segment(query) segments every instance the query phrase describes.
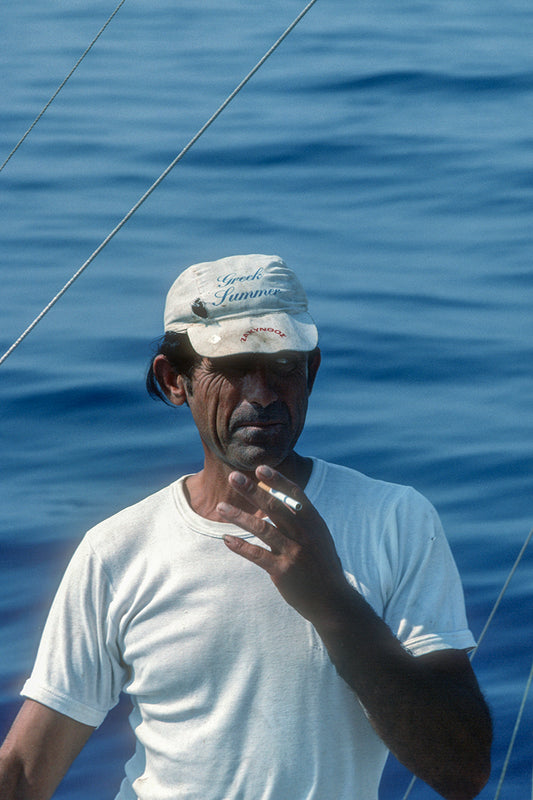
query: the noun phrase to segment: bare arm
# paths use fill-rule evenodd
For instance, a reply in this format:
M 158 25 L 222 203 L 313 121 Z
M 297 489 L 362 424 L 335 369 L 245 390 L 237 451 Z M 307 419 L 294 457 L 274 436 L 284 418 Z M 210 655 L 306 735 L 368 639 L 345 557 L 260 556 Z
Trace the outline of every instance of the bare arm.
M 490 716 L 466 654 L 456 650 L 444 650 L 416 658 L 407 652 L 361 595 L 348 584 L 330 534 L 324 522 L 299 488 L 275 472 L 272 478 L 258 468 L 256 476 L 302 503 L 302 510 L 295 514 L 260 489 L 249 478 L 239 484 L 238 472 L 230 474 L 230 484 L 272 519 L 276 527 L 233 506 L 219 504 L 220 515 L 254 534 L 269 546 L 269 551 L 237 537 L 226 537 L 228 548 L 265 569 L 286 601 L 313 624 L 321 637 L 338 672 L 356 693 L 377 732 L 397 758 L 448 800 L 470 800 L 480 792 L 490 773 L 491 722 Z
M 35 701 L 26 699 L 4 743 L 0 749 L 0 797 L 4 800 L 49 800 L 66 772 L 89 738 L 94 728 L 78 722 Z

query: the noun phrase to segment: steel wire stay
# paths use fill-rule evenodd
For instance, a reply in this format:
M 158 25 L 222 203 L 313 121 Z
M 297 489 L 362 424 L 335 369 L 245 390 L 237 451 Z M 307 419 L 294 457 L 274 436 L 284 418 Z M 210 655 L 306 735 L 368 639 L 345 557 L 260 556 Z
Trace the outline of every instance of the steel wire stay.
M 39 314 L 2 356 L 0 360 L 0 366 L 22 342 L 65 293 L 147 199 L 203 134 L 212 124 L 279 46 L 316 2 L 318 0 L 311 0 L 263 56 L 237 86 L 170 164 L 108 235 Z
M 120 0 L 118 5 L 77 61 L 46 104 L 39 113 L 30 126 L 11 151 L 0 166 L 0 173 L 6 165 L 28 136 L 65 85 L 77 69 L 81 63 L 116 15 L 126 0 Z
M 523 713 L 533 678 L 533 661 L 526 684 L 512 734 L 496 792 L 494 800 L 499 800 L 506 773 L 510 760 Z

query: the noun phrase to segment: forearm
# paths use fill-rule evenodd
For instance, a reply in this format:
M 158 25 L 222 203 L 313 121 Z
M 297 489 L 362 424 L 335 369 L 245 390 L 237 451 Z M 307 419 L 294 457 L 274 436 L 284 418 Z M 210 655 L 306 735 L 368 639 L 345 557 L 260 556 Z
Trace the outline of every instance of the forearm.
M 35 794 L 33 791 L 26 778 L 23 764 L 19 759 L 2 749 L 0 752 L 0 797 L 3 800 L 44 800 L 45 796 L 41 793 Z
M 417 658 L 408 653 L 366 602 L 355 590 L 348 586 L 335 601 L 329 600 L 327 611 L 313 622 L 339 674 L 356 693 L 377 733 L 401 762 L 449 800 L 469 800 L 477 795 L 486 781 L 490 771 L 491 722 L 487 709 L 468 664 L 464 674 L 455 668 L 456 651 L 439 651 L 437 665 L 431 655 Z
M 26 700 L 19 713 L 0 750 L 0 800 L 49 800 L 53 795 L 64 774 L 91 734 L 93 729 L 45 706 L 31 700 Z

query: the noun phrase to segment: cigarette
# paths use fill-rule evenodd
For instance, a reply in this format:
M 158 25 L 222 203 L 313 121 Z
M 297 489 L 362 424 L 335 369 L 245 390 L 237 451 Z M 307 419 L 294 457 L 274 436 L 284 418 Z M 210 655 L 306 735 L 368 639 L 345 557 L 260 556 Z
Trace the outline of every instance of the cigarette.
M 263 482 L 259 480 L 258 485 L 259 487 L 280 501 L 292 510 L 297 511 L 301 510 L 302 504 L 286 494 L 269 486 Z

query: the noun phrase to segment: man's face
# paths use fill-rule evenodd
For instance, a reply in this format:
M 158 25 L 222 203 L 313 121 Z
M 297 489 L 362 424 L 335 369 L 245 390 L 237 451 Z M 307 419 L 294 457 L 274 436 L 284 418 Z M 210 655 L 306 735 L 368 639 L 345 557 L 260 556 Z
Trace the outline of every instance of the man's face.
M 211 455 L 234 468 L 250 472 L 260 464 L 265 463 L 274 466 L 280 465 L 293 449 L 304 425 L 310 389 L 319 361 L 319 356 L 308 371 L 308 353 L 286 352 L 271 355 L 250 354 L 213 359 L 204 358 L 194 371 L 187 400 L 205 448 L 207 458 Z

